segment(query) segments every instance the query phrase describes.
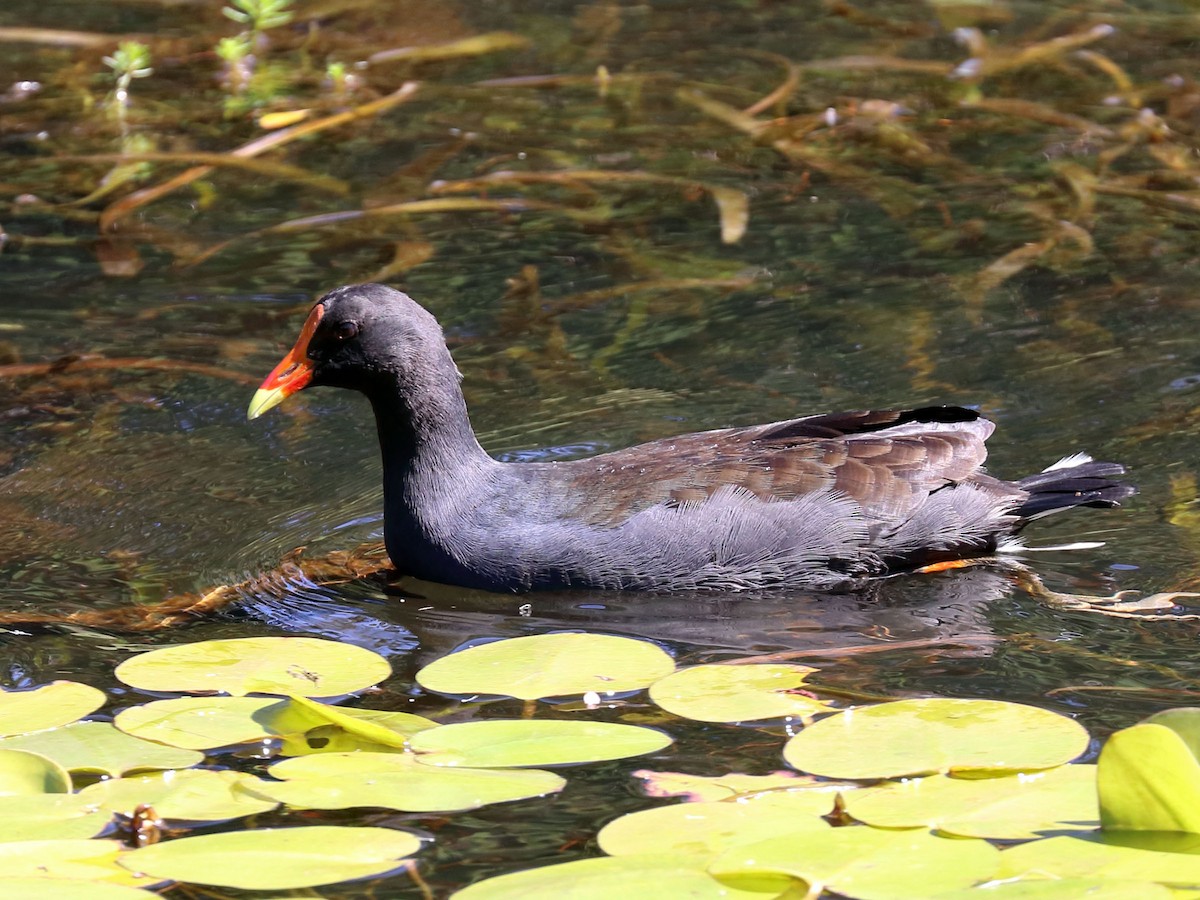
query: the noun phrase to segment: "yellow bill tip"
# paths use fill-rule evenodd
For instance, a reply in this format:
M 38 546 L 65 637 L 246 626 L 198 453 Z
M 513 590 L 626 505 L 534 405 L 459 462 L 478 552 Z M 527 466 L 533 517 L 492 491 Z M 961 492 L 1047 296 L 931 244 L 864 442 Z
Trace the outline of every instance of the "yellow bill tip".
M 318 303 L 311 311 L 294 346 L 265 379 L 254 395 L 247 411 L 248 420 L 253 420 L 274 407 L 293 394 L 303 389 L 311 382 L 314 372 L 312 360 L 307 357 L 307 349 L 324 312 L 324 304 Z
M 283 389 L 277 388 L 272 389 L 260 388 L 254 394 L 247 411 L 247 418 L 252 421 L 282 402 L 287 396 Z

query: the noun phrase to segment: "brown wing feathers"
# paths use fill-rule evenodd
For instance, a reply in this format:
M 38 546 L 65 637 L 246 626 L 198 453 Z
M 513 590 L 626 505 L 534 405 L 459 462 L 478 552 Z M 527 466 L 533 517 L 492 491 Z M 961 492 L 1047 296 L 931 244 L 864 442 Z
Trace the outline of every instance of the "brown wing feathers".
M 681 504 L 701 502 L 724 486 L 736 486 L 763 499 L 792 500 L 831 489 L 859 503 L 871 518 L 890 519 L 907 516 L 933 489 L 968 478 L 987 456 L 983 441 L 989 430 L 972 410 L 933 408 L 931 415 L 926 411 L 878 411 L 821 416 L 748 428 L 717 431 L 654 442 L 597 457 L 577 475 L 575 481 L 604 483 L 604 491 L 583 493 L 594 500 L 574 513 L 596 524 L 616 524 L 640 510 L 660 503 Z

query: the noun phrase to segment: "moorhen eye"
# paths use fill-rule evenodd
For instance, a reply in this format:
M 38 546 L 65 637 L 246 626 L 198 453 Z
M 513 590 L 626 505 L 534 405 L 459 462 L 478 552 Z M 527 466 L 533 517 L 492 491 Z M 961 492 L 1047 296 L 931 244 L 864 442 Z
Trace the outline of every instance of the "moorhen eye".
M 1017 481 L 1004 481 L 982 470 L 993 425 L 971 408 L 942 407 L 821 414 L 774 423 L 687 434 L 572 461 L 502 462 L 485 454 L 471 428 L 457 370 L 435 317 L 405 295 L 382 285 L 359 285 L 330 292 L 312 310 L 295 348 L 278 368 L 300 360 L 294 374 L 271 373 L 247 411 L 253 418 L 313 382 L 313 366 L 302 357 L 312 334 L 325 315 L 336 340 L 356 337 L 364 315 L 372 321 L 372 344 L 341 364 L 337 383 L 369 394 L 382 450 L 385 545 L 398 572 L 426 580 L 506 593 L 572 587 L 660 591 L 864 588 L 872 578 L 904 570 L 934 571 L 973 557 L 990 556 L 1028 523 L 1061 509 L 1116 506 L 1136 490 L 1120 479 L 1123 467 L 1077 454 Z

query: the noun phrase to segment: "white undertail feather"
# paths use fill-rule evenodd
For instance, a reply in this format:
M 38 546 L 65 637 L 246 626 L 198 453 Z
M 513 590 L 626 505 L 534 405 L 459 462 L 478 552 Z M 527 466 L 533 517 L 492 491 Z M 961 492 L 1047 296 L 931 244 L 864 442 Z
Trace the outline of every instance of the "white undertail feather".
M 1043 473 L 1057 470 L 1073 468 L 1094 461 L 1088 453 L 1080 452 L 1065 457 L 1043 469 Z
M 1035 547 L 1026 546 L 1019 537 L 1011 537 L 1001 541 L 997 547 L 996 552 L 1002 554 L 1013 554 L 1060 551 L 1091 550 L 1106 546 L 1104 541 L 1082 541 L 1064 544 Z

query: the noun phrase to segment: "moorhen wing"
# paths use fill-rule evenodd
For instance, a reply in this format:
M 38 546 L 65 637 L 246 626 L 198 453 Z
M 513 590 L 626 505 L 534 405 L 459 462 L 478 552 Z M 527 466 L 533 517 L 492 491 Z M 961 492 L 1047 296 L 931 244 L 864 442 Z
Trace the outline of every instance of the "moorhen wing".
M 455 366 L 436 318 L 406 295 L 381 284 L 336 288 L 313 306 L 295 346 L 256 392 L 247 414 L 253 419 L 304 387 L 326 385 L 355 389 L 368 396 L 374 411 L 383 459 L 385 542 L 390 559 L 402 574 L 454 585 L 508 592 L 570 587 L 646 590 L 738 590 L 782 586 L 837 589 L 874 577 L 939 561 L 988 555 L 1035 517 L 1077 506 L 1110 507 L 1136 491 L 1115 479 L 1124 468 L 1077 454 L 1017 482 L 1000 481 L 981 470 L 993 424 L 971 409 L 948 407 L 824 414 L 768 424 L 682 435 L 575 461 L 503 463 L 486 455 L 473 433 Z

